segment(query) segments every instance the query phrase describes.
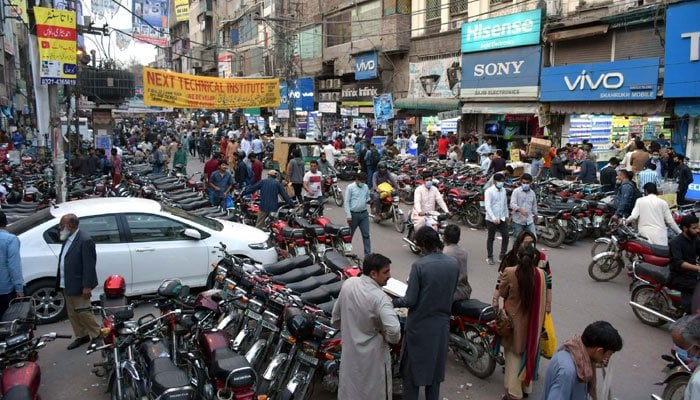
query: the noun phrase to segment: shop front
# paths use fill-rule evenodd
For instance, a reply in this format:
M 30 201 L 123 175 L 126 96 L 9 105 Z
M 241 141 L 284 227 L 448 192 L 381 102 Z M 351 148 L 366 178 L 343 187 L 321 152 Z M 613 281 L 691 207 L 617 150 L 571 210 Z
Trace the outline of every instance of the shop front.
M 669 121 L 671 116 L 666 113 L 666 102 L 657 98 L 659 70 L 659 57 L 634 60 L 581 64 L 543 68 L 541 74 L 541 86 L 540 101 L 549 104 L 551 113 L 562 115 L 561 126 L 552 126 L 553 131 L 561 132 L 562 144 L 569 143 L 580 144 L 586 141 L 592 144 L 599 161 L 616 155 L 620 146 L 627 143 L 633 134 L 647 142 L 656 141 L 662 132 L 668 140 L 672 134 Z
M 379 96 L 383 93 L 383 86 L 382 82 L 376 81 L 359 81 L 359 82 L 342 85 L 340 97 L 341 102 L 340 107 L 340 112 L 343 122 L 343 126 L 352 128 L 356 127 L 359 129 L 366 127 L 367 123 L 374 125 L 374 107 L 373 98 Z

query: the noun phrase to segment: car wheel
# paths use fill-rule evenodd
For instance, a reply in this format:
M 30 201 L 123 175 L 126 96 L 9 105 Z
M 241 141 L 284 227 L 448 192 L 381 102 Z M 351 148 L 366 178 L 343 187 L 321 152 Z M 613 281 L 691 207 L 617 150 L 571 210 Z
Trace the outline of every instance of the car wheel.
M 62 292 L 56 290 L 55 280 L 51 279 L 43 279 L 31 283 L 27 287 L 27 294 L 31 296 L 36 306 L 36 315 L 38 324 L 45 324 L 57 322 L 65 317 L 67 313 L 65 299 Z

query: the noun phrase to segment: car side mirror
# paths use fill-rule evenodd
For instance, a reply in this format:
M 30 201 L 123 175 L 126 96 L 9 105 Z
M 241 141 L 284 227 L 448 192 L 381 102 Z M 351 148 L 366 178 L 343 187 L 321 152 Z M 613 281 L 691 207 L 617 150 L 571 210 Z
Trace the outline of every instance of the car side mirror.
M 183 233 L 185 237 L 195 240 L 201 240 L 201 234 L 198 230 L 190 228 L 186 228 Z

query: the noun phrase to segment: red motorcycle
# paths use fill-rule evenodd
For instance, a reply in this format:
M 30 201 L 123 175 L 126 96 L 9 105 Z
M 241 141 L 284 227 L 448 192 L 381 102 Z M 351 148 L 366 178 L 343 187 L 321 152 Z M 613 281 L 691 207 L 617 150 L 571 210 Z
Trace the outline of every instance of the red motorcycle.
M 280 207 L 278 214 L 278 219 L 272 220 L 269 225 L 270 229 L 270 233 L 276 245 L 279 259 L 285 259 L 291 257 L 309 255 L 309 243 L 306 239 L 304 229 L 300 228 L 294 228 L 285 220 L 285 216 L 290 212 L 288 208 L 284 207 Z
M 673 323 L 685 314 L 682 306 L 681 295 L 677 290 L 670 289 L 666 285 L 670 273 L 669 268 L 660 267 L 653 264 L 642 262 L 634 262 L 632 270 L 635 281 L 631 286 L 631 299 L 629 303 L 636 317 L 645 324 L 658 327 L 668 322 Z
M 599 253 L 594 256 L 588 268 L 589 276 L 593 279 L 600 282 L 612 280 L 627 266 L 631 276 L 633 265 L 638 262 L 642 262 L 654 265 L 660 267 L 666 267 L 670 262 L 670 256 L 668 247 L 651 244 L 627 226 L 622 223 L 611 236 L 607 250 Z M 628 263 L 624 260 L 627 259 Z
M 495 335 L 494 324 L 496 316 L 496 310 L 490 305 L 482 302 L 477 299 L 469 299 L 453 303 L 452 316 L 450 320 L 450 339 L 449 344 L 452 350 L 460 357 L 468 371 L 475 376 L 484 379 L 492 375 L 495 369 L 496 363 L 504 366 L 504 359 L 501 353 L 494 354 Z

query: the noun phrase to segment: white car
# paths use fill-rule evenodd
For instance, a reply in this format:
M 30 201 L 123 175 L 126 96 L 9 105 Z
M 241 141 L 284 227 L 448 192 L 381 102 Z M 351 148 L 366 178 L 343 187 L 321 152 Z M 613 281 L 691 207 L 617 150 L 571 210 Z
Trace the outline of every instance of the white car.
M 98 284 L 102 284 L 108 275 L 119 274 L 126 279 L 128 296 L 154 293 L 163 279 L 177 278 L 190 287 L 206 286 L 208 279 L 213 279 L 211 264 L 220 261 L 221 253 L 216 249 L 222 241 L 227 247 L 227 251 L 264 263 L 277 262 L 277 254 L 268 234 L 258 229 L 242 224 L 196 216 L 152 200 L 132 198 L 102 198 L 67 202 L 47 208 L 9 225 L 8 231 L 17 235 L 21 243 L 21 255 L 26 294 L 36 299 L 38 320 L 43 323 L 55 322 L 66 315 L 65 302 L 62 293 L 55 291 L 58 260 L 62 245 L 59 239 L 58 223 L 63 215 L 73 213 L 80 219 L 79 229 L 89 234 L 96 243 Z M 97 300 L 103 289 L 99 285 L 93 292 L 93 300 Z

